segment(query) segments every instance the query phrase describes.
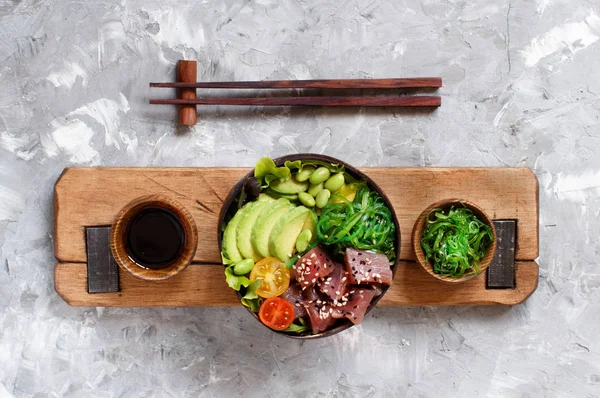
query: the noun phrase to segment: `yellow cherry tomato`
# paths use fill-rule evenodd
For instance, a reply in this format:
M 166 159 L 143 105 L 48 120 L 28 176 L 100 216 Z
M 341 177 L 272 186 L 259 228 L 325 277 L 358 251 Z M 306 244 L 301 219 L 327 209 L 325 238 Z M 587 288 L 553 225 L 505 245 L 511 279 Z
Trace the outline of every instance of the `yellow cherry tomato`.
M 284 293 L 289 287 L 291 275 L 289 270 L 282 261 L 273 257 L 267 257 L 257 262 L 254 266 L 250 274 L 250 280 L 254 281 L 255 280 L 260 279 L 263 281 L 256 292 L 260 297 L 269 298 L 278 296 Z

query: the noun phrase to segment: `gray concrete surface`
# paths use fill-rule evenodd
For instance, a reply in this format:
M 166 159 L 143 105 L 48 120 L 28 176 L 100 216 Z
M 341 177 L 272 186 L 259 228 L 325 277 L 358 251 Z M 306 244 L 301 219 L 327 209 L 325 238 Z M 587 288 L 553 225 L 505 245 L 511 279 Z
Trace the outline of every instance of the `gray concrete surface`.
M 600 246 L 597 239 L 600 232 L 600 6 L 597 0 L 465 1 L 461 0 L 287 1 L 87 1 L 1 0 L 0 15 L 0 396 L 31 397 L 194 397 L 198 396 L 391 397 L 600 397 Z M 255 323 L 241 308 L 192 308 L 136 309 L 70 308 L 55 294 L 53 284 L 52 185 L 65 166 L 251 166 L 262 155 L 276 156 L 299 151 L 323 152 L 360 166 L 525 166 L 533 168 L 540 181 L 540 287 L 525 304 L 509 308 L 388 308 L 375 310 L 362 325 L 330 339 L 303 343 L 276 337 Z M 207 80 L 354 78 L 443 75 L 443 107 L 432 113 L 401 110 L 244 109 L 208 107 L 190 132 L 176 129 L 173 109 L 147 105 L 149 81 L 170 79 L 177 59 L 199 59 L 199 78 Z

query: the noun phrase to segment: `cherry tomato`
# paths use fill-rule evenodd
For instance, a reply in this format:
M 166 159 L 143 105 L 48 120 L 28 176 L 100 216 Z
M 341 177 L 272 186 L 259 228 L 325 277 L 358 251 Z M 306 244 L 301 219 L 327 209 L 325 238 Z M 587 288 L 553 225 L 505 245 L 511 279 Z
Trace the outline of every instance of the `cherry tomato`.
M 283 262 L 276 258 L 272 257 L 267 257 L 257 262 L 254 266 L 250 274 L 250 280 L 255 280 L 260 279 L 263 281 L 256 292 L 260 297 L 267 298 L 275 297 L 281 295 L 288 289 L 290 282 L 290 272 Z
M 270 328 L 279 331 L 287 329 L 293 322 L 295 316 L 295 312 L 292 304 L 288 301 L 279 297 L 275 297 L 267 299 L 263 302 L 259 310 L 259 318 L 261 322 Z

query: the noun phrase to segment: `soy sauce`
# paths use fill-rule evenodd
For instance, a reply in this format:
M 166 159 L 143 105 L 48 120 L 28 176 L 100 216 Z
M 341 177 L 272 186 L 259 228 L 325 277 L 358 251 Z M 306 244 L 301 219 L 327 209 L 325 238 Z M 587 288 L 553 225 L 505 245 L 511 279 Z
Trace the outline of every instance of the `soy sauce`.
M 183 227 L 180 221 L 174 214 L 167 210 L 159 208 L 146 208 L 139 213 L 131 222 L 127 231 L 127 251 L 132 260 L 142 267 L 150 269 L 162 269 L 167 267 L 180 255 L 183 248 L 185 236 Z

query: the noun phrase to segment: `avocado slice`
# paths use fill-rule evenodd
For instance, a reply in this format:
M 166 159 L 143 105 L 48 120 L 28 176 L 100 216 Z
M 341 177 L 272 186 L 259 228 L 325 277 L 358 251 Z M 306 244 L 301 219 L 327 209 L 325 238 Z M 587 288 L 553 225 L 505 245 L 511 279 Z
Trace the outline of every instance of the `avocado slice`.
M 275 191 L 269 188 L 266 189 L 266 194 L 275 198 L 284 198 L 289 200 L 290 201 L 297 201 L 298 199 L 298 194 L 283 194 Z
M 238 249 L 236 239 L 237 231 L 240 221 L 245 213 L 252 204 L 253 203 L 247 203 L 235 213 L 234 217 L 230 220 L 225 229 L 222 242 L 222 259 L 224 264 L 232 264 L 242 260 L 242 256 Z
M 295 251 L 295 244 L 298 237 L 302 230 L 310 211 L 307 207 L 299 206 L 290 211 L 278 220 L 273 228 L 269 237 L 269 249 L 270 255 L 276 257 L 282 261 L 286 261 L 291 258 Z
M 259 261 L 262 257 L 254 251 L 251 241 L 251 235 L 252 229 L 259 215 L 264 208 L 272 204 L 273 202 L 269 200 L 258 200 L 260 201 L 251 202 L 252 204 L 244 214 L 239 223 L 236 234 L 236 239 L 237 247 L 241 255 L 244 259 L 251 258 L 255 261 Z
M 259 201 L 268 201 L 272 202 L 275 201 L 275 198 L 265 193 L 260 193 L 257 199 Z
M 312 238 L 311 243 L 316 237 L 316 226 L 318 219 L 317 215 L 314 210 L 310 210 L 310 214 L 308 215 L 304 224 L 301 231 L 308 230 L 311 232 Z
M 270 189 L 281 194 L 287 195 L 291 195 L 307 191 L 310 185 L 308 181 L 302 182 L 298 182 L 293 176 L 283 181 L 279 180 L 272 181 L 269 186 Z
M 268 207 L 265 208 L 258 217 L 252 230 L 251 240 L 254 250 L 263 257 L 270 257 L 269 246 L 269 236 L 274 226 L 279 219 L 294 208 L 287 199 L 280 198 Z

